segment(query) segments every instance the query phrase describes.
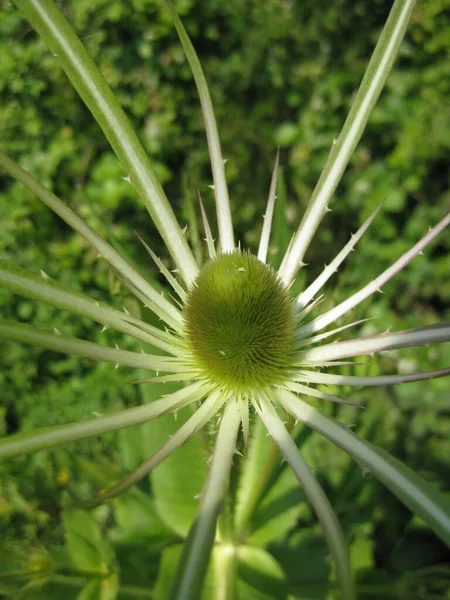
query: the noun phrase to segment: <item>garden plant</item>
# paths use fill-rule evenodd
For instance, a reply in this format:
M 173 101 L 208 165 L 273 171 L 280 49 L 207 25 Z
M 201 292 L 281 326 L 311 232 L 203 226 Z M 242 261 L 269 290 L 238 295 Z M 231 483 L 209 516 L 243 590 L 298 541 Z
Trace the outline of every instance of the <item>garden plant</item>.
M 112 474 L 119 476 L 111 483 L 110 472 L 90 471 L 95 485 L 64 494 L 63 519 L 65 551 L 15 545 L 1 547 L 4 564 L 0 593 L 12 598 L 63 598 L 113 600 L 134 597 L 178 600 L 341 598 L 347 600 L 368 597 L 441 598 L 448 582 L 448 570 L 430 570 L 429 585 L 405 577 L 396 589 L 375 580 L 365 586 L 358 583 L 354 566 L 359 550 L 350 551 L 348 525 L 337 516 L 307 444 L 328 439 L 326 451 L 330 456 L 337 448 L 353 460 L 347 463 L 347 502 L 352 503 L 356 470 L 365 478 L 377 480 L 443 543 L 450 543 L 450 503 L 433 483 L 352 428 L 372 391 L 450 375 L 450 367 L 373 375 L 378 353 L 450 341 L 450 324 L 438 322 L 402 330 L 389 330 L 390 323 L 372 321 L 371 298 L 441 236 L 448 235 L 449 213 L 432 223 L 384 271 L 367 277 L 355 291 L 339 301 L 327 292 L 337 272 L 351 271 L 353 253 L 363 244 L 385 209 L 382 198 L 354 234 L 345 230 L 346 240 L 336 255 L 323 248 L 327 263 L 314 277 L 308 276 L 308 249 L 326 213 L 333 209 L 336 191 L 387 81 L 415 8 L 413 0 L 395 0 L 339 135 L 335 139 L 302 217 L 291 238 L 286 238 L 282 154 L 276 154 L 260 236 L 248 249 L 235 232 L 217 121 L 203 69 L 185 28 L 170 0 L 157 9 L 170 15 L 196 84 L 209 151 L 216 219 L 200 195 L 186 206 L 188 226 L 180 225 L 156 172 L 117 98 L 64 15 L 52 0 L 15 0 L 14 2 L 53 54 L 98 124 L 122 165 L 121 185 L 140 198 L 162 239 L 167 254 L 160 256 L 161 243 L 141 235 L 143 226 L 136 225 L 136 237 L 164 280 L 146 275 L 146 269 L 129 258 L 127 251 L 107 240 L 71 207 L 71 198 L 61 199 L 6 153 L 0 152 L 1 175 L 11 176 L 85 240 L 97 260 L 106 262 L 115 286 L 127 300 L 121 308 L 113 294 L 112 304 L 56 281 L 42 269 L 40 275 L 21 268 L 12 259 L 0 261 L 0 285 L 9 292 L 96 323 L 100 337 L 94 341 L 71 335 L 56 326 L 45 329 L 26 322 L 0 320 L 1 338 L 106 363 L 102 378 L 126 372 L 127 389 L 142 389 L 146 401 L 117 411 L 86 413 L 74 422 L 11 433 L 0 440 L 0 457 L 4 462 L 120 430 L 121 464 Z M 295 583 L 284 563 L 293 562 L 288 550 L 277 552 L 276 541 L 291 530 L 301 531 L 301 518 L 310 520 L 325 543 L 325 584 Z M 145 569 L 152 573 L 153 586 L 121 577 L 133 555 L 120 531 L 135 524 L 134 536 L 143 522 L 153 539 L 141 556 L 133 561 L 149 561 Z M 290 570 L 308 572 L 308 550 Z M 116 539 L 105 534 L 112 520 L 116 524 Z

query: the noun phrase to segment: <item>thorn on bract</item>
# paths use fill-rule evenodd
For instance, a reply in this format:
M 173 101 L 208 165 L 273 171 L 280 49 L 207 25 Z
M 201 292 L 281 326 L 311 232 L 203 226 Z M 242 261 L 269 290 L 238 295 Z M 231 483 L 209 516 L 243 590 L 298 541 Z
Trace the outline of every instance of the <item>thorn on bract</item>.
M 44 271 L 41 268 L 40 273 L 41 277 L 46 280 L 47 280 L 51 279 L 49 275 Z

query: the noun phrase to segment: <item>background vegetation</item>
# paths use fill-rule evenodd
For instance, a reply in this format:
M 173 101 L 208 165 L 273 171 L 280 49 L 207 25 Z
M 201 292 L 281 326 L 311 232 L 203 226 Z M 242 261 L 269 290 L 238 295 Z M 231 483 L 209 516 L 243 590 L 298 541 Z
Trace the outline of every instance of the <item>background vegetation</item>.
M 222 139 L 238 237 L 251 249 L 257 245 L 276 147 L 281 146 L 283 170 L 279 196 L 288 220 L 279 224 L 271 261 L 276 264 L 303 212 L 334 138 L 338 133 L 391 4 L 383 1 L 290 2 L 286 0 L 181 0 L 175 3 L 201 58 L 211 89 Z M 307 256 L 306 277 L 310 278 L 333 256 L 380 201 L 387 197 L 385 207 L 326 297 L 327 304 L 343 298 L 386 267 L 441 217 L 450 199 L 446 163 L 450 149 L 449 65 L 447 44 L 450 35 L 449 0 L 423 0 L 417 8 L 397 64 L 335 198 L 334 204 Z M 148 276 L 159 277 L 134 236 L 135 229 L 163 256 L 167 256 L 145 210 L 136 199 L 102 133 L 65 78 L 58 63 L 9 0 L 0 7 L 0 145 L 130 257 Z M 188 223 L 199 188 L 212 215 L 213 207 L 206 143 L 194 84 L 167 11 L 157 0 L 64 0 L 62 7 L 127 111 L 153 161 L 180 220 Z M 86 567 L 69 533 L 77 526 L 78 514 L 60 515 L 65 494 L 84 496 L 118 476 L 143 451 L 125 434 L 111 435 L 0 465 L 0 532 L 10 571 L 16 571 L 17 578 L 6 577 L 0 588 L 5 597 L 28 582 L 39 583 L 53 573 L 55 553 L 60 557 L 58 572 L 68 576 Z M 311 435 L 304 446 L 352 539 L 352 555 L 361 586 L 361 598 L 401 597 L 430 599 L 444 597 L 450 558 L 442 544 L 383 488 L 324 442 Z M 0 432 L 4 434 L 70 421 L 144 401 L 160 391 L 129 386 L 130 372 L 0 340 L 1 370 Z M 137 310 L 130 298 L 86 244 L 19 185 L 2 175 L 0 191 L 0 256 L 38 273 L 41 269 L 68 286 Z M 368 406 L 355 420 L 363 435 L 388 449 L 443 490 L 447 484 L 450 461 L 448 382 L 444 379 L 366 392 L 352 392 Z M 117 560 L 121 566 L 122 598 L 137 597 L 131 587 L 163 589 L 164 571 L 175 555 L 181 534 L 159 514 L 147 483 L 139 491 L 95 513 L 87 527 L 94 539 L 98 526 L 108 533 L 108 547 L 98 548 L 100 564 Z M 450 293 L 448 232 L 438 242 L 390 283 L 382 294 L 355 312 L 355 318 L 369 314 L 376 318 L 365 326 L 365 332 L 425 325 L 447 317 Z M 324 543 L 304 499 L 295 492 L 290 504 L 280 504 L 284 525 L 263 505 L 255 517 L 254 535 L 281 564 L 295 598 L 324 598 L 329 569 Z M 93 340 L 114 341 L 95 324 L 0 291 L 0 315 Z M 449 364 L 450 352 L 443 346 L 389 354 L 365 367 L 372 373 L 431 369 Z M 286 597 L 256 590 L 247 582 L 240 592 L 244 600 Z M 85 579 L 81 578 L 63 592 L 76 598 Z M 50 598 L 51 588 L 44 592 L 28 592 L 27 598 Z M 93 588 L 82 599 L 103 597 Z M 187 235 L 196 236 L 192 223 Z

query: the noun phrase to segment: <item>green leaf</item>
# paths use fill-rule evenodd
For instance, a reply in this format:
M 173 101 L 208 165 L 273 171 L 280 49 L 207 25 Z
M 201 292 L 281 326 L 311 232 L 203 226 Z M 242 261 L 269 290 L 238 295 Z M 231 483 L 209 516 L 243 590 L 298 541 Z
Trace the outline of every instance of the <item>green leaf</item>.
M 252 533 L 249 540 L 252 545 L 264 546 L 272 541 L 281 539 L 288 531 L 294 527 L 302 511 L 310 512 L 309 503 L 305 502 L 305 497 L 294 475 L 290 469 L 286 469 L 277 481 L 266 492 L 262 500 L 253 513 L 250 523 Z
M 77 596 L 76 600 L 101 600 L 101 581 L 95 580 L 87 583 Z
M 330 567 L 329 552 L 324 537 L 317 534 L 311 529 L 305 529 L 294 533 L 290 538 L 282 542 L 270 545 L 270 550 L 282 568 L 291 587 L 303 592 L 308 599 L 323 600 L 329 587 Z
M 154 502 L 150 495 L 135 487 L 125 494 L 116 498 L 113 503 L 114 518 L 117 526 L 113 533 L 115 541 L 125 542 L 131 540 L 136 543 L 139 540 L 144 540 L 149 544 L 149 540 L 156 541 L 161 541 L 173 539 L 173 532 L 159 519 L 154 506 Z
M 66 541 L 69 551 L 70 557 L 75 567 L 83 570 L 100 573 L 108 573 L 108 567 L 113 564 L 114 556 L 112 549 L 94 517 L 91 513 L 85 510 L 77 508 L 66 508 L 63 513 L 63 519 Z
M 104 579 L 89 581 L 77 596 L 76 600 L 116 600 L 119 592 L 119 580 L 117 574 Z
M 238 550 L 238 575 L 241 581 L 238 582 L 239 598 L 251 600 L 275 598 L 278 600 L 283 600 L 287 595 L 287 586 L 285 576 L 282 568 L 272 555 L 260 548 L 256 548 L 249 546 L 240 546 Z
M 171 455 L 153 471 L 150 477 L 155 501 L 155 506 L 157 513 L 163 522 L 179 535 L 186 536 L 198 509 L 198 497 L 203 487 L 207 473 L 207 466 L 208 452 L 205 446 L 202 431 L 190 441 Z M 176 420 L 173 415 L 161 417 L 153 423 L 149 422 L 142 426 L 144 438 L 143 446 L 145 450 L 146 456 L 150 456 L 164 444 L 189 418 L 192 414 L 191 407 L 179 411 Z M 161 386 L 141 385 L 144 398 L 148 402 L 161 393 Z M 168 393 L 179 388 L 175 384 L 165 384 L 164 391 Z

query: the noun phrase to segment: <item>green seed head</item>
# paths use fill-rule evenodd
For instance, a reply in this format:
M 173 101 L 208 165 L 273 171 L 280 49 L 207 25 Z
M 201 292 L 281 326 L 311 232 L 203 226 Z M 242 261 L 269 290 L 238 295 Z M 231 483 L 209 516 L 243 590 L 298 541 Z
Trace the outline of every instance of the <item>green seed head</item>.
M 249 253 L 235 252 L 221 255 L 204 266 L 189 292 L 185 310 L 185 318 L 188 342 L 194 361 L 205 377 L 230 390 L 244 393 L 254 389 L 280 383 L 286 378 L 286 371 L 292 351 L 294 324 L 293 304 L 288 291 L 274 270 Z

